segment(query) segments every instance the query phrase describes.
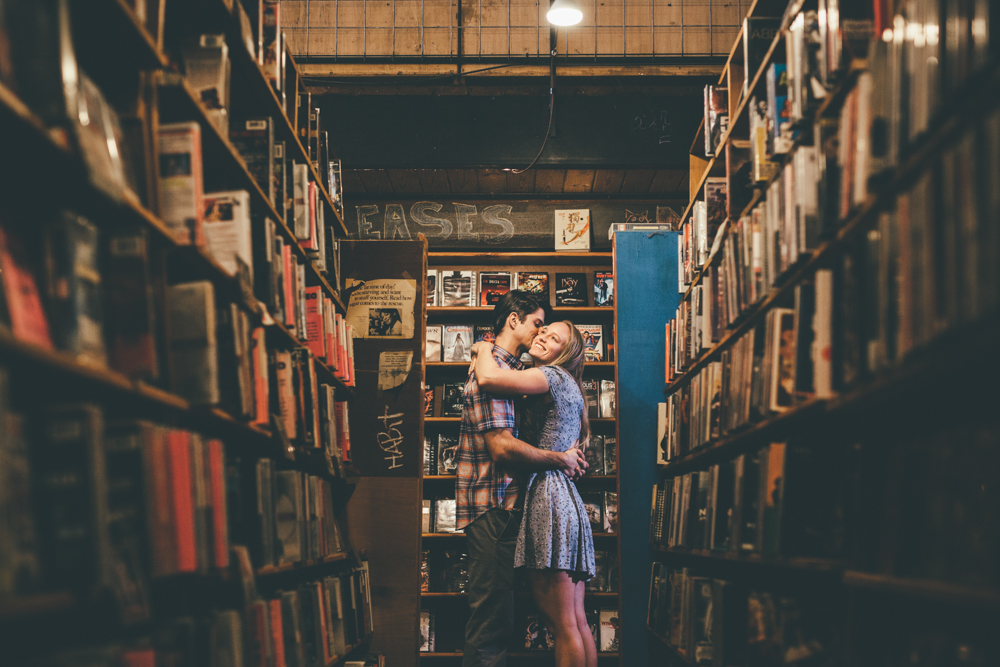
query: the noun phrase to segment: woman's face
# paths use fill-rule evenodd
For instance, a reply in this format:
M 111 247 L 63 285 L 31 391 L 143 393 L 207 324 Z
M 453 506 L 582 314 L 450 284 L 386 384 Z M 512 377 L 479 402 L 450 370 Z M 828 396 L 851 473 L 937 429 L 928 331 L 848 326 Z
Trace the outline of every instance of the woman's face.
M 530 357 L 543 364 L 548 364 L 558 357 L 570 338 L 570 332 L 567 325 L 561 322 L 556 322 L 543 328 L 535 338 L 529 349 Z

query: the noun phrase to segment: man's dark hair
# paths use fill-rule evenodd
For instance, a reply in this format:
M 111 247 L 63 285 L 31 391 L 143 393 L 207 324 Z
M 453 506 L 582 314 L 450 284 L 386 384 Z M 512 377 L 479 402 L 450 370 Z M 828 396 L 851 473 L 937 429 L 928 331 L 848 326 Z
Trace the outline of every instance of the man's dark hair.
M 545 311 L 547 318 L 549 314 L 548 304 L 544 303 L 534 294 L 518 290 L 512 290 L 503 295 L 495 305 L 493 314 L 494 320 L 494 335 L 500 334 L 510 314 L 515 313 L 521 321 L 541 308 Z

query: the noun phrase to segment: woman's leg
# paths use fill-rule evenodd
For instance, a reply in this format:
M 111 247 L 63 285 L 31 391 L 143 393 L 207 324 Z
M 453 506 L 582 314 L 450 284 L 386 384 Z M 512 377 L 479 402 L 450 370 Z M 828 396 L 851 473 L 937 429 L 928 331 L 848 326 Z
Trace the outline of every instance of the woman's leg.
M 576 610 L 576 586 L 566 571 L 546 570 L 531 570 L 533 592 L 536 603 L 546 622 L 546 626 L 555 636 L 556 667 L 588 667 L 584 643 L 580 634 Z
M 586 660 L 586 667 L 597 667 L 597 650 L 595 638 L 592 633 L 587 617 L 584 603 L 585 597 L 585 583 L 581 581 L 575 584 L 575 610 L 578 629 L 583 643 Z

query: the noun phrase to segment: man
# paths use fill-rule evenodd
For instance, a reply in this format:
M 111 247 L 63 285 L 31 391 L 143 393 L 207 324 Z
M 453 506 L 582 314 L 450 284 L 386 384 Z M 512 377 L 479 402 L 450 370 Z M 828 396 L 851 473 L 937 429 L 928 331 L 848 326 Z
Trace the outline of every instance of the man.
M 572 479 L 579 477 L 587 467 L 583 453 L 576 448 L 563 452 L 540 450 L 518 439 L 513 398 L 491 395 L 479 389 L 474 373 L 470 372 L 464 391 L 456 486 L 457 530 L 464 529 L 468 540 L 468 590 L 471 613 L 466 632 L 463 667 L 503 667 L 506 663 L 506 649 L 513 632 L 513 614 L 514 552 L 521 519 L 525 472 L 558 469 Z M 535 295 L 511 290 L 494 305 L 495 360 L 503 367 L 521 370 L 520 354 L 527 350 L 545 322 L 545 311 Z

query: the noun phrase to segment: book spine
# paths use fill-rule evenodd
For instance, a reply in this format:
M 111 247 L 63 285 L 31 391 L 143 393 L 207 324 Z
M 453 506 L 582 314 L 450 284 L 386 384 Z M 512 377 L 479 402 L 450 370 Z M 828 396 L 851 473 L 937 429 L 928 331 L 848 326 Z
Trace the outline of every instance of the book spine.
M 326 338 L 324 330 L 325 314 L 323 310 L 324 300 L 321 286 L 307 287 L 305 291 L 306 301 L 306 340 L 308 347 L 316 357 L 322 359 L 326 357 Z
M 169 470 L 172 526 L 176 551 L 176 572 L 196 572 L 198 567 L 197 545 L 195 531 L 193 475 L 191 457 L 190 434 L 179 430 L 171 430 L 167 435 L 166 447 Z
M 203 203 L 203 181 L 200 125 L 195 122 L 161 125 L 159 135 L 159 192 L 162 219 L 172 232 L 175 242 L 181 245 L 204 245 L 202 226 L 204 208 Z

